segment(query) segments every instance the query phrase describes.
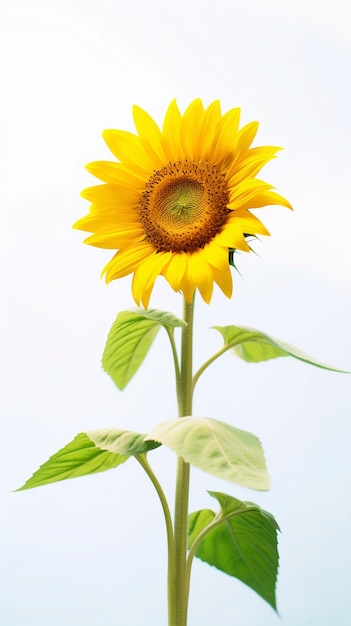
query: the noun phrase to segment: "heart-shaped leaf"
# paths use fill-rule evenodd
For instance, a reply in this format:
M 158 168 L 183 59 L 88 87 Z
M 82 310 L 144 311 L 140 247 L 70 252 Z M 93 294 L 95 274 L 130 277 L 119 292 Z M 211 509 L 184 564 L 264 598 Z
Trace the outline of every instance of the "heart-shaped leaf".
M 166 421 L 154 427 L 151 432 L 146 438 L 158 441 L 174 451 L 187 462 L 210 474 L 248 488 L 263 490 L 269 489 L 269 482 L 263 450 L 259 439 L 253 434 L 233 427 L 225 423 L 210 418 L 184 417 Z
M 111 377 L 119 389 L 125 388 L 140 366 L 145 358 L 161 326 L 167 329 L 185 326 L 185 322 L 170 313 L 153 309 L 145 310 L 140 309 L 136 311 L 124 311 L 119 314 L 112 326 L 108 336 L 102 358 L 102 365 L 104 369 Z
M 220 327 L 216 325 L 214 328 L 222 334 L 225 344 L 228 348 L 232 348 L 236 356 L 248 362 L 260 362 L 279 357 L 290 356 L 307 363 L 324 369 L 338 372 L 347 373 L 342 370 L 335 368 L 320 362 L 307 355 L 297 348 L 280 340 L 271 337 L 260 331 L 249 328 L 233 326 Z
M 216 516 L 214 512 L 206 509 L 192 513 L 189 517 L 189 549 L 202 532 L 203 536 L 196 550 L 195 555 L 202 560 L 222 571 L 239 579 L 250 587 L 276 609 L 275 589 L 278 569 L 277 531 L 279 527 L 273 516 L 253 503 L 240 501 L 227 495 L 216 492 L 208 492 L 221 503 L 221 516 Z
M 104 471 L 114 468 L 128 460 L 132 456 L 143 454 L 159 446 L 159 443 L 152 440 L 144 441 L 145 435 L 117 429 L 103 429 L 79 434 L 67 445 L 48 459 L 18 491 L 40 486 L 59 481 Z

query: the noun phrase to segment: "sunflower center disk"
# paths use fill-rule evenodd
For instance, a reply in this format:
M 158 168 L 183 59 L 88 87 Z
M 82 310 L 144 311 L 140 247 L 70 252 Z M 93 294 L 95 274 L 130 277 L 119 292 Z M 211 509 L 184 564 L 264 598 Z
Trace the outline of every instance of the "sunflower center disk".
M 171 163 L 155 172 L 146 184 L 145 189 L 141 197 L 139 208 L 139 215 L 145 231 L 146 240 L 153 244 L 158 251 L 189 252 L 204 247 L 219 231 L 225 222 L 227 214 L 228 193 L 224 176 L 220 174 L 216 167 L 208 164 L 184 160 Z

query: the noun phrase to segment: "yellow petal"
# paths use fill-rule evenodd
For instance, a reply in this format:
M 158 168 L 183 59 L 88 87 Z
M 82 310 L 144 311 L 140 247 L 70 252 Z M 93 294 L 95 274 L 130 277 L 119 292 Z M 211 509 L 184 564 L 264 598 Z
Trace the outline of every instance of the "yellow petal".
M 102 271 L 102 275 L 106 273 L 106 281 L 107 283 L 115 279 L 123 277 L 136 270 L 140 263 L 144 262 L 150 255 L 154 254 L 155 250 L 148 242 L 140 242 L 129 248 L 119 251 L 107 264 Z
M 138 227 L 140 231 L 144 232 L 139 222 L 138 215 L 131 211 L 129 212 L 126 210 L 117 211 L 114 209 L 113 211 L 105 212 L 91 210 L 88 215 L 82 218 L 75 223 L 74 222 L 73 228 L 89 232 L 101 233 L 102 232 L 117 231 L 127 225 L 134 228 Z
M 119 226 L 118 231 L 116 231 L 116 226 L 110 230 L 106 230 L 95 233 L 83 241 L 86 243 L 98 247 L 108 249 L 119 249 L 125 246 L 129 247 L 138 242 L 141 242 L 145 237 L 145 232 L 140 225 L 129 224 L 127 225 Z
M 285 198 L 269 189 L 264 189 L 262 186 L 262 189 L 247 191 L 228 204 L 228 207 L 234 210 L 239 209 L 252 209 L 272 205 L 280 205 L 293 210 L 291 205 Z
M 204 259 L 214 268 L 221 269 L 228 265 L 228 246 L 223 246 L 218 243 L 218 237 L 216 237 L 204 247 L 203 250 Z
M 202 101 L 198 98 L 191 103 L 186 110 L 183 116 L 180 131 L 180 138 L 185 154 L 188 159 L 194 159 L 196 155 L 199 130 L 201 127 L 204 111 Z
M 210 104 L 208 108 L 204 112 L 201 124 L 199 127 L 196 142 L 194 146 L 194 159 L 201 161 L 206 160 L 212 160 L 209 152 L 215 136 L 218 123 L 221 117 L 220 102 L 217 100 Z
M 131 133 L 124 131 L 111 129 L 103 131 L 103 137 L 106 143 L 115 156 L 122 162 L 126 163 L 138 168 L 147 175 L 155 167 L 152 159 L 145 151 L 139 137 Z
M 242 202 L 249 200 L 255 196 L 260 193 L 271 189 L 271 185 L 264 181 L 257 179 L 246 179 L 240 183 L 229 190 L 229 198 L 228 207 L 233 209 L 240 208 Z
M 212 268 L 213 278 L 216 283 L 220 288 L 226 297 L 230 298 L 232 296 L 233 286 L 231 269 L 227 260 L 226 265 L 221 268 L 214 267 Z
M 133 112 L 134 122 L 140 138 L 140 141 L 145 151 L 152 160 L 155 169 L 159 169 L 163 167 L 167 161 L 163 147 L 163 140 L 161 131 L 150 115 L 138 106 L 134 105 Z
M 186 283 L 186 289 L 183 288 L 184 295 L 188 301 L 192 300 L 193 295 L 195 288 L 198 288 L 205 302 L 208 304 L 211 300 L 213 289 L 213 279 L 212 270 L 208 263 L 206 263 L 205 258 L 203 254 L 203 250 L 199 250 L 189 255 L 188 260 L 188 266 L 186 274 L 183 279 L 183 283 Z M 190 300 L 187 299 L 190 294 Z
M 218 240 L 216 238 L 204 247 L 203 253 L 206 260 L 211 266 L 214 281 L 217 283 L 227 297 L 231 297 L 232 291 L 232 278 L 229 264 L 228 253 L 228 246 L 225 247 L 218 245 Z
M 134 299 L 138 306 L 142 303 L 146 309 L 148 306 L 149 300 L 156 278 L 161 274 L 163 269 L 170 259 L 173 253 L 169 252 L 165 252 L 155 253 L 147 257 L 143 263 L 139 265 L 135 272 L 132 283 L 132 291 Z
M 236 224 L 227 224 L 224 228 L 221 233 L 216 236 L 216 240 L 217 244 L 228 248 L 232 248 L 239 249 L 243 251 L 249 252 L 250 248 L 246 241 L 243 233 L 247 231 L 243 231 L 242 227 Z
M 87 188 L 81 192 L 81 196 L 85 199 L 89 200 L 93 205 L 102 205 L 107 210 L 126 204 L 129 206 L 133 206 L 138 204 L 140 196 L 140 192 L 131 186 L 112 184 L 104 184 Z
M 240 110 L 238 107 L 227 112 L 221 119 L 218 124 L 216 135 L 214 136 L 210 152 L 211 163 L 216 164 L 221 163 L 227 159 L 229 163 L 224 163 L 225 168 L 229 166 L 233 159 L 233 153 L 236 143 L 238 132 L 238 127 L 240 119 Z
M 167 266 L 163 269 L 162 273 L 163 275 L 169 283 L 173 290 L 177 292 L 181 290 L 181 286 L 183 277 L 185 273 L 187 266 L 187 252 L 182 252 L 173 254 Z
M 229 231 L 232 227 L 237 229 L 244 233 L 249 234 L 253 234 L 269 236 L 270 234 L 269 232 L 259 219 L 248 210 L 238 210 L 230 213 L 228 217 L 227 223 L 225 227 Z
M 259 124 L 258 122 L 251 122 L 245 126 L 239 131 L 236 144 L 236 151 L 240 153 L 248 149 L 254 139 L 256 135 L 258 130 Z
M 167 110 L 164 121 L 163 126 L 164 144 L 168 159 L 173 162 L 181 159 L 186 156 L 181 143 L 180 134 L 181 123 L 182 119 L 175 98 L 170 104 Z
M 101 180 L 106 183 L 118 184 L 119 185 L 128 184 L 133 187 L 134 185 L 136 189 L 143 189 L 145 182 L 148 178 L 148 176 L 144 174 L 142 177 L 137 170 L 132 174 L 126 171 L 121 165 L 121 164 L 108 161 L 96 161 L 86 165 L 86 169 L 92 174 Z
M 255 177 L 262 167 L 272 159 L 276 157 L 276 153 L 282 148 L 270 146 L 263 147 L 260 147 L 249 149 L 246 153 L 244 158 L 235 162 L 227 172 L 228 187 L 233 187 L 244 181 L 242 180 Z

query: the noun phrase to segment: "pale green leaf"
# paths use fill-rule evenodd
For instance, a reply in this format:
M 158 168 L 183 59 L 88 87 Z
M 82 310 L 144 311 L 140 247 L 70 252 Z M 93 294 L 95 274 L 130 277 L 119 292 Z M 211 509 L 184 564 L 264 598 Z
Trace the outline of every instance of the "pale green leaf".
M 269 482 L 263 450 L 259 439 L 253 434 L 233 427 L 225 423 L 210 418 L 184 417 L 166 421 L 154 427 L 151 432 L 146 438 L 158 441 L 173 450 L 187 462 L 210 474 L 248 488 L 263 490 L 269 489 Z
M 155 309 L 137 309 L 133 311 L 129 311 L 129 313 L 133 313 L 135 316 L 151 320 L 165 327 L 169 327 L 173 328 L 180 327 L 186 327 L 187 323 L 174 315 L 173 313 L 159 310 Z
M 328 370 L 345 373 L 344 371 L 322 363 L 308 356 L 297 348 L 280 340 L 271 337 L 260 331 L 249 328 L 233 326 L 220 327 L 216 325 L 214 328 L 222 334 L 225 344 L 232 349 L 236 356 L 248 362 L 260 362 L 279 357 L 291 356 L 306 363 Z
M 102 365 L 104 369 L 111 377 L 119 389 L 123 389 L 135 374 L 145 358 L 161 326 L 166 328 L 183 327 L 186 323 L 170 313 L 152 309 L 148 310 L 139 309 L 135 311 L 124 311 L 119 314 L 112 326 L 108 336 L 102 358 Z
M 273 516 L 253 503 L 243 502 L 224 494 L 213 492 L 208 492 L 223 505 L 220 518 L 208 510 L 198 511 L 189 515 L 189 548 L 202 532 L 205 533 L 196 550 L 195 555 L 202 560 L 222 571 L 240 580 L 250 587 L 271 605 L 276 610 L 276 603 L 275 590 L 278 567 L 277 533 L 278 525 Z M 210 523 L 209 532 L 204 532 Z
M 145 453 L 150 450 L 160 445 L 154 441 L 144 442 L 145 435 L 116 429 L 103 429 L 79 434 L 67 445 L 48 459 L 18 491 L 32 488 L 63 480 L 87 475 L 108 470 L 116 467 L 128 460 L 131 456 Z
M 145 440 L 146 435 L 126 430 L 114 429 L 100 429 L 98 430 L 88 431 L 87 434 L 90 439 L 96 446 L 102 450 L 106 450 L 115 454 L 133 456 L 143 454 L 162 445 L 158 442 L 150 440 Z

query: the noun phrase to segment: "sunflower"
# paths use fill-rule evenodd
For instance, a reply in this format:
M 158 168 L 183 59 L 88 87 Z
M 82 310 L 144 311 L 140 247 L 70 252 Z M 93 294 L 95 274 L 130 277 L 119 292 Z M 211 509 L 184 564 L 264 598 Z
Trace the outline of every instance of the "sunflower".
M 92 233 L 84 242 L 94 246 L 116 250 L 115 254 L 102 271 L 108 282 L 133 273 L 132 292 L 136 303 L 147 308 L 156 278 L 161 274 L 174 290 L 182 292 L 187 301 L 191 302 L 197 288 L 207 304 L 211 299 L 215 282 L 228 298 L 232 293 L 232 279 L 230 265 L 234 250 L 249 251 L 248 236 L 269 235 L 266 228 L 249 210 L 269 205 L 280 205 L 291 208 L 288 201 L 273 191 L 271 185 L 256 178 L 257 173 L 277 152 L 280 148 L 269 146 L 250 148 L 258 129 L 258 122 L 251 122 L 239 130 L 240 109 L 235 108 L 222 115 L 219 101 L 215 101 L 205 109 L 200 99 L 195 99 L 182 116 L 174 99 L 169 106 L 161 130 L 150 116 L 138 106 L 134 106 L 133 113 L 137 134 L 119 130 L 107 130 L 103 132 L 104 141 L 118 161 L 101 161 L 90 163 L 86 169 L 104 183 L 84 190 L 81 195 L 91 202 L 89 214 L 76 222 L 73 227 Z

